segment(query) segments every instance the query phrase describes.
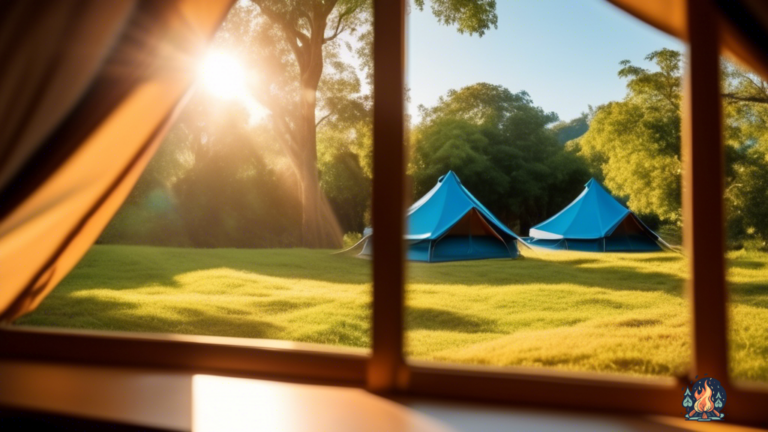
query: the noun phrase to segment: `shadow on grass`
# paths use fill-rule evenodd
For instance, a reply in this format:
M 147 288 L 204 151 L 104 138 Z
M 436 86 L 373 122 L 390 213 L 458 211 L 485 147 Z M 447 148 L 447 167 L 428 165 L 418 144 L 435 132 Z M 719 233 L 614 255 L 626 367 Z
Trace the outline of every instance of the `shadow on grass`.
M 679 260 L 679 256 L 666 256 L 662 257 L 654 256 L 656 257 L 641 258 L 637 258 L 637 261 L 645 262 L 649 262 L 668 263 L 674 262 Z
M 405 327 L 410 330 L 425 330 L 448 331 L 464 333 L 489 333 L 497 331 L 497 321 L 470 315 L 467 315 L 447 310 L 434 308 L 410 307 L 406 307 L 406 323 Z
M 321 251 L 302 249 L 192 249 L 113 245 L 94 247 L 55 291 L 60 294 L 98 288 L 117 290 L 156 286 L 169 288 L 182 287 L 177 277 L 190 272 L 217 269 L 227 269 L 280 278 L 346 284 L 366 284 L 371 282 L 371 262 L 344 255 L 332 255 L 330 251 Z M 675 296 L 682 296 L 685 276 L 653 270 L 653 265 L 669 265 L 681 259 L 679 255 L 638 257 L 626 262 L 621 258 L 606 266 L 602 256 L 590 257 L 581 255 L 568 259 L 547 260 L 540 257 L 528 257 L 517 260 L 487 260 L 443 263 L 408 263 L 408 284 L 425 284 L 490 286 L 539 284 L 548 285 L 562 284 L 625 291 L 663 292 Z M 733 301 L 768 308 L 766 284 L 750 283 L 731 283 Z M 749 260 L 731 260 L 730 265 L 735 267 L 760 268 L 764 262 Z M 294 305 L 273 304 L 269 309 L 292 309 Z M 641 269 L 632 266 L 631 262 L 653 263 Z M 479 324 L 469 324 L 467 328 L 487 328 Z M 252 283 L 245 274 L 241 284 Z M 436 314 L 429 320 L 441 320 Z M 428 314 L 423 311 L 416 314 Z
M 190 249 L 135 246 L 95 246 L 57 290 L 105 288 L 117 290 L 151 286 L 180 287 L 177 277 L 190 272 L 223 268 L 279 278 L 312 280 L 332 283 L 363 284 L 371 282 L 371 262 L 348 256 L 333 255 L 327 251 L 315 251 L 303 249 L 252 250 L 236 249 Z M 611 267 L 584 267 L 601 263 L 601 259 L 580 257 L 567 260 L 549 260 L 528 257 L 520 260 L 488 260 L 441 263 L 408 263 L 408 283 L 455 285 L 487 285 L 568 284 L 617 290 L 660 291 L 675 295 L 681 294 L 684 279 L 668 273 L 642 271 L 619 263 Z M 650 257 L 649 259 L 675 261 L 678 257 Z
M 733 303 L 742 304 L 750 306 L 768 309 L 768 283 L 762 282 L 751 282 L 747 283 L 729 283 L 730 293 L 730 301 Z
M 579 258 L 558 261 L 527 257 L 522 260 L 509 261 L 500 266 L 500 260 L 491 260 L 456 263 L 440 263 L 436 264 L 414 263 L 409 264 L 409 283 L 439 284 L 486 285 L 496 286 L 507 285 L 529 285 L 534 284 L 555 285 L 564 284 L 624 291 L 659 291 L 678 296 L 682 294 L 684 279 L 676 275 L 654 271 L 641 271 L 636 268 L 617 262 L 613 267 L 589 267 L 590 265 L 603 263 L 599 259 Z
M 766 262 L 755 260 L 732 260 L 728 262 L 728 268 L 735 268 L 751 270 L 757 270 L 766 268 L 768 266 Z
M 270 322 L 234 314 L 214 307 L 208 311 L 196 308 L 167 306 L 172 316 L 161 316 L 139 312 L 140 306 L 134 303 L 101 298 L 66 296 L 51 298 L 51 302 L 33 313 L 17 320 L 15 324 L 24 325 L 63 327 L 77 329 L 96 329 L 112 331 L 125 331 L 225 336 L 252 338 L 278 338 L 285 328 Z

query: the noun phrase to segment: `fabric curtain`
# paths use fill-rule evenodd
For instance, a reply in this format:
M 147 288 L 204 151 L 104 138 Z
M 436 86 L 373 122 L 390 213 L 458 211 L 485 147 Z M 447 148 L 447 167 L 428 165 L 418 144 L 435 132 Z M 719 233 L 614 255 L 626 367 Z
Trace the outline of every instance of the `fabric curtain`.
M 754 70 L 768 78 L 768 3 L 763 0 L 708 0 L 713 2 L 719 12 L 723 51 L 734 60 Z M 688 2 L 695 2 L 703 0 L 607 0 L 649 24 L 682 40 L 687 40 L 686 9 Z
M 65 275 L 76 265 L 122 204 L 157 147 L 193 81 L 198 59 L 234 0 L 113 0 L 27 0 L 18 2 L 4 2 L 0 7 L 0 98 L 0 165 L 0 320 L 6 323 L 35 308 Z

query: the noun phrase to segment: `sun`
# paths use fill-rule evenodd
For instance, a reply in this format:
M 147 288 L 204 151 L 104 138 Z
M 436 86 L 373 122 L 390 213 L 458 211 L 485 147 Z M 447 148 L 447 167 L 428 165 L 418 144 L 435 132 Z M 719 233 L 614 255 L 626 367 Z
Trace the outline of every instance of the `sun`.
M 226 99 L 233 99 L 242 97 L 247 94 L 245 71 L 236 57 L 225 52 L 214 51 L 208 54 L 201 63 L 199 71 L 200 79 L 205 88 L 216 96 Z

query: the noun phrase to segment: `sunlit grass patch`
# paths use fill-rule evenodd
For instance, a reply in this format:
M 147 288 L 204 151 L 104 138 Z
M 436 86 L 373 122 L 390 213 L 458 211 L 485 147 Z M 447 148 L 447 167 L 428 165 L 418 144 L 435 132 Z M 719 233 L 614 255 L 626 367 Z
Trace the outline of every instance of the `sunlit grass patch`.
M 690 314 L 684 290 L 688 262 L 677 253 L 627 254 L 555 253 L 525 251 L 523 260 L 489 260 L 447 263 L 408 263 L 406 355 L 417 359 L 499 366 L 528 366 L 647 375 L 678 375 L 686 372 L 690 356 Z M 20 319 L 18 324 L 90 329 L 156 332 L 278 339 L 365 348 L 370 344 L 371 261 L 302 249 L 245 250 L 231 249 L 183 249 L 128 246 L 96 246 L 36 311 Z M 768 381 L 768 254 L 740 252 L 729 254 L 732 307 L 731 354 L 735 377 Z

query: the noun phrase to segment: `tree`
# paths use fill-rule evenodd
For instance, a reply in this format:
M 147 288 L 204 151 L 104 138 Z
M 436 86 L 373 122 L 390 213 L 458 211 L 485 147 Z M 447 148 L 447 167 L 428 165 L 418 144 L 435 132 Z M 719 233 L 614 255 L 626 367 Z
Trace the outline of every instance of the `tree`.
M 259 65 L 267 69 L 256 86 L 254 93 L 261 104 L 271 111 L 273 126 L 300 182 L 302 209 L 302 244 L 307 247 L 326 247 L 340 245 L 340 234 L 329 228 L 332 217 L 321 196 L 317 162 L 317 128 L 325 120 L 343 111 L 350 100 L 342 95 L 355 85 L 355 79 L 349 79 L 349 68 L 338 57 L 339 35 L 363 32 L 361 40 L 370 41 L 371 6 L 369 0 L 252 0 L 258 14 L 246 6 L 239 6 L 240 18 L 232 21 L 239 24 L 239 30 L 252 33 L 252 42 L 248 49 L 262 59 Z M 456 25 L 460 32 L 482 35 L 489 28 L 496 25 L 495 2 L 486 0 L 434 0 L 432 10 L 442 23 Z M 363 65 L 371 66 L 369 47 L 359 47 L 357 52 L 364 56 Z M 325 73 L 330 67 L 337 73 L 329 79 Z M 417 2 L 417 7 L 424 8 L 422 0 Z M 323 113 L 318 120 L 317 111 Z
M 565 151 L 547 125 L 557 120 L 556 114 L 546 112 L 535 106 L 526 92 L 513 93 L 503 87 L 484 83 L 480 83 L 457 90 L 451 90 L 432 108 L 419 107 L 422 119 L 412 134 L 412 161 L 409 169 L 413 177 L 416 196 L 421 196 L 433 187 L 438 178 L 449 170 L 455 171 L 466 187 L 504 222 L 526 232 L 531 225 L 552 215 L 575 196 L 589 177 L 584 163 L 575 154 Z
M 681 54 L 676 51 L 663 49 L 649 54 L 645 59 L 656 64 L 657 70 L 649 70 L 633 65 L 628 61 L 622 61 L 618 76 L 627 79 L 627 94 L 624 100 L 607 104 L 597 109 L 586 133 L 578 141 L 581 155 L 588 160 L 593 171 L 615 195 L 627 198 L 627 205 L 637 213 L 656 216 L 663 222 L 679 223 L 681 219 L 680 202 L 680 175 L 681 171 L 680 152 L 680 126 Z
M 728 236 L 732 247 L 742 245 L 744 240 L 751 242 L 757 241 L 757 246 L 765 248 L 768 237 L 768 99 L 765 92 L 768 86 L 760 77 L 729 62 L 723 61 L 723 83 L 726 154 L 726 187 L 725 196 L 728 213 Z
M 279 149 L 272 146 L 269 130 L 262 125 L 249 125 L 249 114 L 243 107 L 209 98 L 203 93 L 196 93 L 172 128 L 121 209 L 100 238 L 100 243 L 146 244 L 167 246 L 200 247 L 284 247 L 297 245 L 300 225 L 297 186 L 290 170 L 280 169 L 278 162 Z
M 481 37 L 492 26 L 496 29 L 498 18 L 495 12 L 496 8 L 496 0 L 431 0 L 431 10 L 440 23 L 446 25 L 455 25 L 458 32 L 462 34 L 467 33 L 471 35 L 476 33 Z M 425 5 L 425 0 L 414 0 L 416 7 L 423 11 Z
M 624 100 L 598 107 L 590 123 L 588 132 L 571 144 L 588 160 L 592 169 L 614 193 L 627 199 L 628 206 L 634 211 L 667 223 L 681 224 L 681 210 L 680 113 L 682 56 L 676 51 L 663 49 L 649 54 L 645 59 L 655 64 L 655 70 L 647 70 L 623 60 L 618 75 L 627 80 L 627 94 Z M 768 238 L 768 129 L 768 85 L 760 77 L 723 60 L 722 87 L 724 103 L 725 183 L 725 197 L 728 216 L 728 230 L 731 247 L 738 246 L 742 240 L 758 240 L 763 248 Z
M 589 128 L 588 119 L 589 121 L 589 114 L 585 112 L 580 116 L 573 119 L 567 122 L 563 121 L 556 123 L 550 128 L 556 133 L 559 143 L 564 145 L 569 141 L 576 139 L 584 135 Z
M 371 203 L 371 163 L 372 137 L 370 125 L 366 122 L 362 121 L 355 125 L 349 126 L 340 126 L 330 123 L 318 131 L 318 162 L 321 189 L 327 198 L 343 232 L 351 232 L 362 233 L 366 225 L 370 223 L 367 211 Z
M 727 61 L 723 61 L 723 76 L 725 85 L 723 91 L 723 99 L 729 104 L 739 103 L 768 104 L 768 84 L 759 75 L 745 69 L 739 67 Z

